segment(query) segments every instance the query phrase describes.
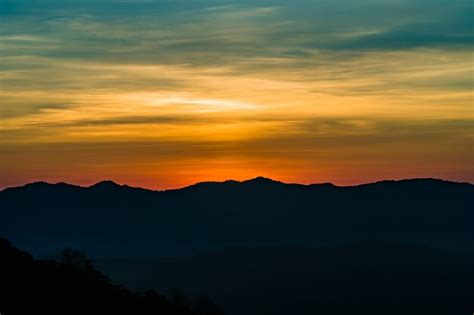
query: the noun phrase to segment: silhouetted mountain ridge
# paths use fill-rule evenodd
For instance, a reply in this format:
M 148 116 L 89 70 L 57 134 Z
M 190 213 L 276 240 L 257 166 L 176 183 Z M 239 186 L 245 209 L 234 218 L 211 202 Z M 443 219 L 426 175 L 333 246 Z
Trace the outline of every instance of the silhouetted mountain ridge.
M 62 183 L 52 184 L 41 182 L 4 190 L 0 194 L 0 230 L 19 245 L 35 253 L 45 253 L 67 246 L 83 248 L 94 254 L 108 255 L 116 253 L 125 246 L 131 252 L 119 254 L 136 254 L 140 256 L 158 250 L 164 253 L 177 253 L 203 252 L 231 246 L 278 245 L 328 245 L 369 239 L 424 244 L 437 248 L 474 252 L 474 233 L 470 223 L 474 221 L 473 205 L 474 185 L 434 179 L 416 179 L 396 181 L 385 181 L 355 186 L 341 187 L 326 183 L 308 185 L 288 184 L 261 177 L 245 181 L 207 182 L 173 190 L 155 191 L 104 181 L 88 187 L 75 186 Z
M 117 188 L 130 189 L 128 188 L 158 192 L 174 191 L 196 187 L 206 187 L 229 186 L 227 187 L 242 185 L 265 186 L 281 186 L 304 187 L 323 187 L 346 188 L 365 187 L 398 184 L 433 184 L 437 185 L 442 184 L 473 186 L 473 184 L 466 182 L 458 182 L 434 178 L 419 178 L 396 180 L 385 180 L 349 186 L 339 186 L 329 182 L 305 184 L 293 183 L 286 183 L 261 176 L 259 176 L 248 180 L 240 181 L 234 180 L 201 182 L 181 188 L 165 190 L 155 190 L 139 187 L 130 186 L 125 184 L 119 184 L 111 180 L 103 180 L 89 186 L 83 186 L 66 183 L 64 182 L 52 183 L 44 181 L 33 182 L 20 186 L 8 187 L 1 191 L 0 192 L 23 189 L 42 189 L 55 187 L 91 189 L 119 189 Z

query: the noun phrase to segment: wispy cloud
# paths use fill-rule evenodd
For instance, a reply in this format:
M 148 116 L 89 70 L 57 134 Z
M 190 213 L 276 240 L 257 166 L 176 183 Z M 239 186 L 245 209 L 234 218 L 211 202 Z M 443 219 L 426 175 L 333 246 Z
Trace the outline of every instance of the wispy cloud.
M 14 166 L 13 148 L 46 148 L 46 143 L 78 152 L 65 144 L 72 143 L 78 148 L 93 147 L 98 143 L 122 143 L 128 151 L 138 150 L 126 164 L 152 163 L 151 153 L 133 147 L 134 143 L 155 143 L 156 150 L 170 153 L 176 161 L 162 161 L 183 167 L 210 159 L 222 158 L 234 174 L 247 174 L 240 167 L 258 172 L 258 164 L 269 160 L 287 176 L 293 171 L 303 178 L 315 160 L 323 166 L 341 178 L 342 168 L 328 161 L 333 159 L 342 165 L 363 165 L 362 156 L 376 164 L 391 160 L 398 171 L 403 167 L 414 172 L 416 161 L 412 156 L 426 156 L 431 172 L 438 167 L 446 174 L 459 171 L 450 161 L 462 166 L 473 153 L 469 146 L 473 136 L 472 86 L 473 10 L 472 1 L 422 0 L 373 0 L 367 1 L 335 0 L 243 0 L 146 0 L 78 0 L 16 0 L 0 2 L 0 129 L 1 145 L 9 154 L 0 155 L 1 173 Z M 93 161 L 100 161 L 110 155 L 100 149 Z M 191 147 L 200 152 L 190 153 L 179 146 Z M 422 155 L 418 148 L 429 148 L 429 154 Z M 406 162 L 396 165 L 393 155 Z M 198 170 L 189 167 L 188 176 Z M 357 163 L 350 159 L 355 156 L 361 156 Z M 39 162 L 35 172 L 46 165 Z M 372 144 L 383 146 L 382 152 Z M 221 162 L 218 169 L 226 169 Z

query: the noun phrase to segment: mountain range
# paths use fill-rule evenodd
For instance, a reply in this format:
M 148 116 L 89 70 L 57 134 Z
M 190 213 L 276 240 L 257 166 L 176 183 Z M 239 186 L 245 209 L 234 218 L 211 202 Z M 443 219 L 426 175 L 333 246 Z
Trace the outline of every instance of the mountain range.
M 6 266 L 4 258 L 0 270 L 10 281 L 0 289 L 13 297 L 17 304 L 11 304 L 12 298 L 0 302 L 0 308 L 10 305 L 7 314 L 23 313 L 18 307 L 24 301 L 44 301 L 44 310 L 63 309 L 55 301 L 56 297 L 73 304 L 86 298 L 99 299 L 104 306 L 128 313 L 127 307 L 145 307 L 139 314 L 158 309 L 184 307 L 181 311 L 196 309 L 186 297 L 196 301 L 205 301 L 214 314 L 240 315 L 387 314 L 470 314 L 474 307 L 474 213 L 472 203 L 474 185 L 433 179 L 417 179 L 381 182 L 349 187 L 339 187 L 328 183 L 307 185 L 288 184 L 261 177 L 246 181 L 206 182 L 175 190 L 155 191 L 104 181 L 86 188 L 64 183 L 52 184 L 40 182 L 0 191 L 0 235 L 42 260 L 34 261 L 13 249 L 8 241 L 3 242 L 3 250 L 13 263 Z M 88 261 L 87 270 L 67 271 L 68 281 L 64 276 L 64 265 L 48 261 L 64 248 L 74 248 L 94 258 L 96 271 Z M 156 289 L 160 294 L 142 294 L 120 289 L 118 294 L 129 297 L 125 304 L 117 296 L 118 283 L 134 290 Z M 35 297 L 38 290 L 44 293 L 45 298 Z M 163 295 L 172 287 L 170 298 Z M 56 281 L 45 281 L 52 276 Z M 16 264 L 17 258 L 25 264 Z M 19 290 L 12 293 L 12 286 Z M 155 305 L 151 310 L 147 303 Z M 83 308 L 90 304 L 80 303 Z
M 433 179 L 416 179 L 396 181 L 386 181 L 350 187 L 339 187 L 328 183 L 307 185 L 288 184 L 261 177 L 246 181 L 206 182 L 175 190 L 155 191 L 119 185 L 111 181 L 104 181 L 89 187 L 81 187 L 64 183 L 52 184 L 38 182 L 15 188 L 8 188 L 0 192 L 0 234 L 36 255 L 48 255 L 66 247 L 81 248 L 94 257 L 107 258 L 193 255 L 233 247 L 312 246 L 329 246 L 367 240 L 401 242 L 458 252 L 474 253 L 474 213 L 472 203 L 474 185 Z

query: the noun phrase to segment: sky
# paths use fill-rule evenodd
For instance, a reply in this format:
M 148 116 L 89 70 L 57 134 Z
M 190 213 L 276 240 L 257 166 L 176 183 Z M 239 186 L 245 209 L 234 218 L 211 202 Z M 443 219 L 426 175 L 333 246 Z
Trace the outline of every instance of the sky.
M 474 60 L 474 3 L 469 0 L 157 0 L 0 0 L 0 189 L 35 181 L 64 182 L 87 185 L 107 179 L 120 183 L 156 189 L 176 188 L 202 181 L 242 180 L 262 176 L 288 182 L 308 183 L 331 182 L 340 185 L 351 185 L 387 179 L 427 177 L 474 182 L 474 113 L 473 108 Z

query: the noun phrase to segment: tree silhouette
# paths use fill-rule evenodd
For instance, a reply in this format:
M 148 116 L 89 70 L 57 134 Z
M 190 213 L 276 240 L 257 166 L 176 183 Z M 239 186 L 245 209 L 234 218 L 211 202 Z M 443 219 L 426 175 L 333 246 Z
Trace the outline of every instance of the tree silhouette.
M 85 252 L 79 250 L 68 248 L 66 248 L 61 251 L 59 255 L 60 257 L 60 262 L 64 265 L 73 267 L 81 269 L 92 268 L 93 264 L 93 260 L 87 256 Z
M 113 314 L 118 315 L 132 314 L 143 315 L 161 314 L 172 315 L 197 315 L 198 313 L 193 310 L 187 297 L 175 289 L 174 299 L 176 303 L 165 296 L 153 291 L 148 291 L 142 294 L 132 293 L 123 286 L 111 284 L 109 278 L 96 270 L 91 259 L 84 252 L 70 248 L 62 250 L 59 255 L 59 261 L 35 261 L 31 255 L 15 248 L 8 240 L 0 238 L 0 313 L 4 315 L 22 315 L 26 314 L 53 315 Z M 199 315 L 213 315 L 216 313 L 199 313 Z

